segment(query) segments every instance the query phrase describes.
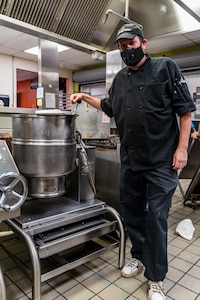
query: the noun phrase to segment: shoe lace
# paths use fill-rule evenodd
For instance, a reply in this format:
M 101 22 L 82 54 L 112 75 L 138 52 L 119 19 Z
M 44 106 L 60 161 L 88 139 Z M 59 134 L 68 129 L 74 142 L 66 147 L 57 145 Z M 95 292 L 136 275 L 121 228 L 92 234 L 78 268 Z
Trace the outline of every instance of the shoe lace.
M 127 266 L 134 267 L 138 267 L 138 263 L 137 259 L 133 258 L 128 262 Z
M 150 282 L 149 285 L 152 292 L 153 293 L 164 293 L 164 288 L 162 282 Z

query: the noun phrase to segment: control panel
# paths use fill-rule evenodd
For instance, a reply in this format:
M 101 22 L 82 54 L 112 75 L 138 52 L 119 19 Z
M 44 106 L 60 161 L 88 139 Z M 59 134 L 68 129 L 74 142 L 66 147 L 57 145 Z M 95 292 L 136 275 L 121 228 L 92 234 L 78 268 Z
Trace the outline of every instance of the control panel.
M 0 140 L 0 175 L 9 172 L 15 172 L 19 173 L 18 169 L 15 163 L 8 147 L 5 141 L 4 140 Z
M 28 194 L 28 188 L 26 178 L 20 174 L 12 156 L 8 147 L 4 140 L 0 140 L 0 221 L 12 218 L 20 215 L 20 208 L 26 199 Z

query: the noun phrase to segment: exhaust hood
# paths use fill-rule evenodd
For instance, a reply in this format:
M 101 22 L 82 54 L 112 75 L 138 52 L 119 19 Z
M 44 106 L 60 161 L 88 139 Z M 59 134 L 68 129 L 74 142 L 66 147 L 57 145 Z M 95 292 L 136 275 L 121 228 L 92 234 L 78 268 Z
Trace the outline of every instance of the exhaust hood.
M 40 31 L 55 37 L 58 41 L 59 36 L 61 42 L 65 40 L 64 44 L 74 48 L 84 50 L 87 52 L 99 51 L 104 53 L 108 51 L 115 50 L 114 42 L 117 31 L 124 22 L 119 18 L 112 14 L 109 15 L 105 24 L 103 24 L 107 11 L 112 10 L 123 17 L 126 13 L 127 0 L 103 0 L 99 1 L 89 0 L 76 1 L 72 0 L 61 0 L 57 1 L 53 0 L 20 0 L 16 1 L 1 1 L 0 8 L 0 24 L 14 29 L 15 27 L 2 19 L 9 16 L 9 20 L 13 20 L 25 23 L 24 30 L 22 26 L 16 30 L 27 32 L 26 24 L 35 28 L 40 29 L 34 34 L 41 38 Z M 172 52 L 183 49 L 186 56 L 190 56 L 197 51 L 200 55 L 200 25 L 199 21 L 200 15 L 200 6 L 199 1 L 195 0 L 188 1 L 184 0 L 128 0 L 128 18 L 138 24 L 142 24 L 145 35 L 148 40 L 147 48 L 149 53 L 155 55 L 161 54 L 174 57 Z

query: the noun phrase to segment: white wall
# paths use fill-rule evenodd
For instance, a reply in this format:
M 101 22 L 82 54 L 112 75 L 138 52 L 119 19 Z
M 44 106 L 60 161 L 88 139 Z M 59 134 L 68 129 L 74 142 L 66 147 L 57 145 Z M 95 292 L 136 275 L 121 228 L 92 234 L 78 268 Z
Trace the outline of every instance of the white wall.
M 10 117 L 0 116 L 0 133 L 4 133 L 12 135 L 12 118 Z
M 13 62 L 14 58 L 11 56 L 0 54 L 1 67 L 0 78 L 0 94 L 4 94 L 9 96 L 10 102 L 10 106 L 14 106 L 14 98 L 16 98 L 14 94 L 16 90 L 16 83 L 14 79 L 15 78 L 16 78 L 15 72 L 13 70 Z M 8 117 L 0 116 L 0 133 L 12 133 L 12 121 L 11 117 Z
M 13 70 L 13 57 L 1 54 L 0 55 L 1 68 L 0 77 L 0 94 L 2 94 L 9 95 L 10 99 L 13 99 L 13 75 L 14 77 Z
M 196 88 L 199 87 L 200 87 L 200 71 L 198 72 L 196 72 L 192 74 L 184 74 L 184 76 L 188 85 L 189 90 L 192 96 L 193 96 L 193 93 L 196 93 Z

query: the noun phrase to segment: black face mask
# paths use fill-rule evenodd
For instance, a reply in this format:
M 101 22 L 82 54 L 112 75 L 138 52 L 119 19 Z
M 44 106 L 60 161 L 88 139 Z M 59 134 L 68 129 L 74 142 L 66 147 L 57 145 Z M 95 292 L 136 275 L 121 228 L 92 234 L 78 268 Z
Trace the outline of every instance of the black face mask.
M 141 46 L 135 49 L 128 47 L 126 47 L 124 51 L 120 53 L 122 58 L 122 59 L 127 66 L 136 66 L 144 56 L 145 55 L 141 47 Z

